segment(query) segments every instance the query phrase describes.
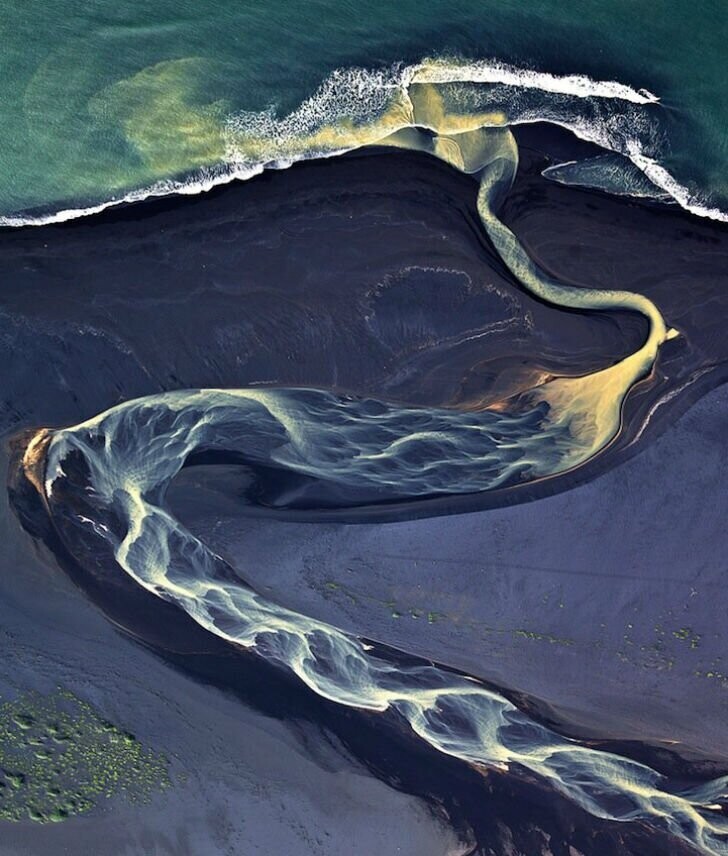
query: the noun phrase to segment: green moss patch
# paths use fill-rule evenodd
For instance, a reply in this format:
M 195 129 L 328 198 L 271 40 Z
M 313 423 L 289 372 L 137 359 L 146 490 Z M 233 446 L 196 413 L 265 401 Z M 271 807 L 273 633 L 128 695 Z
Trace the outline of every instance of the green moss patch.
M 49 695 L 28 693 L 15 700 L 0 702 L 0 821 L 30 820 L 41 823 L 58 822 L 90 810 L 101 801 L 120 793 L 134 801 L 146 801 L 154 791 L 166 789 L 170 783 L 167 759 L 142 745 L 135 736 L 105 719 L 89 704 L 67 691 L 59 690 Z

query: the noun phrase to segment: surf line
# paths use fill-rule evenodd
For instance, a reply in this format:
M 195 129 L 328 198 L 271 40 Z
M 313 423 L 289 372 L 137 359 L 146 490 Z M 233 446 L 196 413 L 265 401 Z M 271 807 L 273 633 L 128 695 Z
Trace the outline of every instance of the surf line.
M 283 169 L 298 161 L 336 156 L 381 138 L 383 125 L 388 123 L 390 132 L 410 125 L 412 93 L 423 86 L 460 90 L 460 108 L 468 99 L 476 112 L 489 103 L 497 125 L 545 122 L 566 128 L 576 136 L 628 159 L 657 190 L 656 199 L 666 195 L 694 215 L 727 222 L 728 215 L 677 181 L 659 161 L 660 135 L 650 110 L 661 101 L 656 94 L 611 80 L 595 80 L 580 74 L 559 75 L 513 66 L 494 59 L 469 60 L 430 56 L 413 65 L 397 64 L 385 69 L 337 68 L 292 112 L 279 118 L 272 107 L 260 112 L 244 110 L 230 113 L 213 132 L 220 156 L 186 170 L 151 168 L 144 184 L 83 207 L 64 207 L 42 212 L 19 212 L 0 215 L 0 228 L 44 225 L 92 215 L 121 204 L 134 204 L 149 198 L 179 194 L 194 195 L 236 180 L 246 180 L 268 169 Z M 142 107 L 149 96 L 144 88 L 154 74 L 162 74 L 184 93 L 190 84 L 185 78 L 190 66 L 186 58 L 161 62 L 122 82 L 124 92 L 140 84 L 139 103 Z M 150 124 L 144 120 L 140 127 L 131 122 L 120 128 L 132 148 L 136 147 L 142 162 L 156 144 L 145 136 Z M 180 111 L 179 128 L 172 129 L 181 140 L 190 133 L 190 116 Z M 110 102 L 99 101 L 101 110 L 114 113 L 114 84 L 105 92 Z

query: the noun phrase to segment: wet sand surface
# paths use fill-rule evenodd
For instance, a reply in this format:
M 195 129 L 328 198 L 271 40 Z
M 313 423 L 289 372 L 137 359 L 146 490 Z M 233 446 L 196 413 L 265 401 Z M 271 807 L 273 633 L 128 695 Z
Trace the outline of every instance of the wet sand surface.
M 283 847 L 300 853 L 335 854 L 349 846 L 352 833 L 361 852 L 458 854 L 503 853 L 571 856 L 596 852 L 614 856 L 626 853 L 658 856 L 669 846 L 676 855 L 693 853 L 690 847 L 639 825 L 611 823 L 592 817 L 533 777 L 475 770 L 424 745 L 392 717 L 345 710 L 314 695 L 291 676 L 201 630 L 189 617 L 114 573 L 116 569 L 97 556 L 98 575 L 84 571 L 50 538 L 54 551 L 23 558 L 24 574 L 3 580 L 5 649 L 9 654 L 0 677 L 3 693 L 51 690 L 56 683 L 86 699 L 170 759 L 171 790 L 139 805 L 116 799 L 59 826 L 13 825 L 6 840 L 7 853 L 64 852 L 79 854 L 150 852 L 156 854 L 268 853 Z M 645 757 L 679 782 L 700 782 L 706 768 L 648 750 Z M 7 541 L 24 554 L 29 545 L 12 530 Z M 24 513 L 33 507 L 22 502 L 14 507 Z M 639 757 L 641 747 L 630 747 L 629 754 Z M 11 475 L 15 503 L 17 482 Z

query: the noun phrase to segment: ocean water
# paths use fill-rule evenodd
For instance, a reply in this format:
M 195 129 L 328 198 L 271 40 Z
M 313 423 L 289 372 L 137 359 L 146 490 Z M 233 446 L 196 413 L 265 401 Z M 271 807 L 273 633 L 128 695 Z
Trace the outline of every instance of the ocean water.
M 284 166 L 300 158 L 328 155 L 372 141 L 368 128 L 387 114 L 423 60 L 440 60 L 435 79 L 459 82 L 464 110 L 481 111 L 484 103 L 505 122 L 551 119 L 630 158 L 658 187 L 698 214 L 721 218 L 728 209 L 728 145 L 724 132 L 728 110 L 724 89 L 728 8 L 723 2 L 671 0 L 659 6 L 618 0 L 585 0 L 575 15 L 572 4 L 539 0 L 421 0 L 346 2 L 210 0 L 206 3 L 126 0 L 117 3 L 11 0 L 2 8 L 0 66 L 0 222 L 15 226 L 42 215 L 67 216 L 120 199 L 169 192 L 194 192 L 234 176 L 246 177 L 267 165 Z M 608 182 L 588 176 L 592 184 L 615 186 L 612 163 Z

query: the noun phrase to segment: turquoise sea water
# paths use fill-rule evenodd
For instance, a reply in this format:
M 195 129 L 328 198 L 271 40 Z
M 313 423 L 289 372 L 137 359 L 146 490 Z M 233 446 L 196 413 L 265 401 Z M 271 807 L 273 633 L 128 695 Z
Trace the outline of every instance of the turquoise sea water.
M 557 94 L 532 83 L 515 119 L 555 118 L 565 124 L 598 127 L 621 140 L 636 141 L 641 155 L 669 171 L 666 182 L 687 208 L 728 210 L 728 101 L 724 96 L 728 3 L 673 0 L 658 5 L 624 0 L 586 0 L 578 4 L 545 0 L 421 0 L 337 2 L 330 0 L 209 0 L 202 2 L 121 0 L 113 5 L 99 0 L 7 0 L 0 23 L 0 216 L 92 206 L 168 179 L 209 183 L 230 172 L 233 161 L 240 176 L 273 160 L 279 165 L 310 154 L 300 139 L 292 158 L 289 139 L 329 125 L 364 125 L 387 105 L 404 66 L 432 57 L 506 63 L 520 69 L 612 81 L 654 93 L 661 101 L 623 111 L 624 101 L 603 99 L 594 105 L 569 83 Z M 522 86 L 499 86 L 498 105 L 520 101 Z M 379 75 L 339 72 L 351 68 L 379 71 Z M 303 112 L 295 110 L 319 91 Z M 294 114 L 283 126 L 273 120 Z M 157 186 L 157 193 L 180 187 Z

